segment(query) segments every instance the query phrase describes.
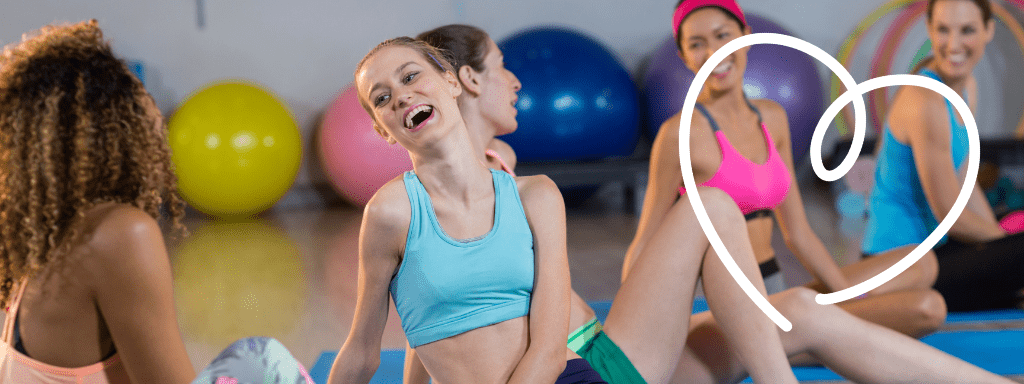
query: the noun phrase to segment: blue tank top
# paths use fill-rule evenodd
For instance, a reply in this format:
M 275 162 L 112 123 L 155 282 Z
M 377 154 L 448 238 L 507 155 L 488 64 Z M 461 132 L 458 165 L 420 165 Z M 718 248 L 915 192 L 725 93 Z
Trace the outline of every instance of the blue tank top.
M 876 163 L 875 184 L 870 196 L 867 223 L 863 245 L 863 251 L 867 254 L 875 254 L 906 245 L 919 244 L 939 225 L 927 201 L 917 170 L 911 147 L 895 139 L 887 122 L 882 133 L 882 146 Z M 947 111 L 951 122 L 951 153 L 954 166 L 958 171 L 966 159 L 968 150 L 968 137 L 964 124 L 958 122 L 954 108 L 950 102 L 946 100 Z M 941 81 L 937 73 L 925 68 L 920 74 Z M 943 245 L 948 237 L 944 236 L 937 245 Z
M 404 173 L 404 182 L 411 206 L 411 217 L 404 256 L 398 271 L 390 283 L 390 291 L 410 346 L 414 347 L 460 334 L 477 328 L 528 315 L 534 279 L 534 261 L 533 236 L 521 203 L 515 179 L 507 173 L 491 169 L 495 194 L 494 222 L 491 231 L 481 237 L 464 240 L 453 239 L 446 234 L 437 219 L 429 196 L 413 170 Z

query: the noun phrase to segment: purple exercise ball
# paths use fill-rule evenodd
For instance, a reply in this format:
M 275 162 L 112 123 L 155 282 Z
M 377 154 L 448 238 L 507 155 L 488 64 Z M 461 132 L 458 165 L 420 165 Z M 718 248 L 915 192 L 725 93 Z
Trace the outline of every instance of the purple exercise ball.
M 787 112 L 790 128 L 794 162 L 799 163 L 806 158 L 815 125 L 824 113 L 825 105 L 824 85 L 818 73 L 816 62 L 811 56 L 789 47 L 762 44 L 751 46 L 744 78 L 744 91 L 751 99 L 766 98 L 778 102 Z M 653 55 L 643 79 L 642 95 L 645 109 L 645 124 L 650 137 L 654 138 L 662 123 L 681 110 L 685 95 L 695 75 L 685 65 L 678 55 L 674 38 L 670 37 L 660 45 Z M 754 34 L 765 32 L 794 35 L 775 23 L 757 15 L 747 14 L 746 18 Z

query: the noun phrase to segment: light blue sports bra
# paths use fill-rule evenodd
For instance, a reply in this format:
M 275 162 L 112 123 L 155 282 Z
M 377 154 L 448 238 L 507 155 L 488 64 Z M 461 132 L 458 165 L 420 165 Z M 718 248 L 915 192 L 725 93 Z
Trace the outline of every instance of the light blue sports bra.
M 495 194 L 494 222 L 491 231 L 482 237 L 465 240 L 452 239 L 443 230 L 437 219 L 429 196 L 414 171 L 404 173 L 404 182 L 411 206 L 411 217 L 404 256 L 398 271 L 391 281 L 390 290 L 409 344 L 414 347 L 460 334 L 477 328 L 528 315 L 534 280 L 534 260 L 533 237 L 521 203 L 515 179 L 505 172 L 491 169 Z

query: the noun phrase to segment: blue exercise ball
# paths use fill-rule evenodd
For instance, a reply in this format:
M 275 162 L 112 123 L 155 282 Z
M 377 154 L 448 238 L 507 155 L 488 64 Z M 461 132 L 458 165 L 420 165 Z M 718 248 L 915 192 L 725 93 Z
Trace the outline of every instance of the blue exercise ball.
M 612 54 L 595 39 L 578 32 L 562 28 L 542 27 L 519 32 L 501 41 L 499 47 L 503 53 L 506 67 L 518 77 L 523 86 L 516 105 L 518 112 L 518 130 L 502 137 L 516 152 L 519 161 L 588 160 L 631 155 L 639 138 L 639 103 L 636 88 L 627 72 Z
M 678 49 L 675 40 L 670 36 L 661 43 L 651 57 L 642 80 L 642 103 L 645 109 L 644 122 L 647 134 L 653 139 L 663 123 L 682 109 L 685 95 L 694 79 L 695 75 L 684 63 L 677 54 Z
M 775 45 L 753 45 L 748 52 L 748 60 L 744 80 L 744 91 L 751 99 L 764 98 L 776 101 L 786 110 L 791 133 L 792 150 L 795 163 L 800 163 L 806 158 L 814 128 L 823 115 L 825 108 L 824 84 L 819 75 L 816 62 L 811 56 L 792 48 Z M 675 41 L 670 37 L 657 49 L 643 78 L 643 93 L 646 112 L 645 122 L 650 136 L 654 137 L 663 122 L 680 111 L 694 75 L 677 55 Z M 789 35 L 794 35 L 769 19 L 748 13 L 746 19 L 753 33 L 775 33 Z

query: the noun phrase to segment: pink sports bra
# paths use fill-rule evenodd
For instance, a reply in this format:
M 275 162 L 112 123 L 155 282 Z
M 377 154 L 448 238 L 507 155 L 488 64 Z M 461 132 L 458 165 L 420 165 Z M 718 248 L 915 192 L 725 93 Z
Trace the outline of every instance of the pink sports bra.
M 23 294 L 28 280 L 23 278 L 18 285 L 16 293 L 7 312 L 2 335 L 0 339 L 0 383 L 51 384 L 129 384 L 129 379 L 127 373 L 118 356 L 115 355 L 101 362 L 78 368 L 67 368 L 50 365 L 36 360 L 16 350 L 13 339 L 15 325 Z
M 700 103 L 694 106 L 708 119 L 722 151 L 722 161 L 716 173 L 707 181 L 700 185 L 720 189 L 732 197 L 748 220 L 769 215 L 785 198 L 790 186 L 790 175 L 786 166 L 777 151 L 767 128 L 763 122 L 760 113 L 748 100 L 748 105 L 757 114 L 768 148 L 768 157 L 765 164 L 757 164 L 744 157 L 734 148 L 708 112 Z M 679 187 L 680 195 L 685 194 L 685 187 Z

